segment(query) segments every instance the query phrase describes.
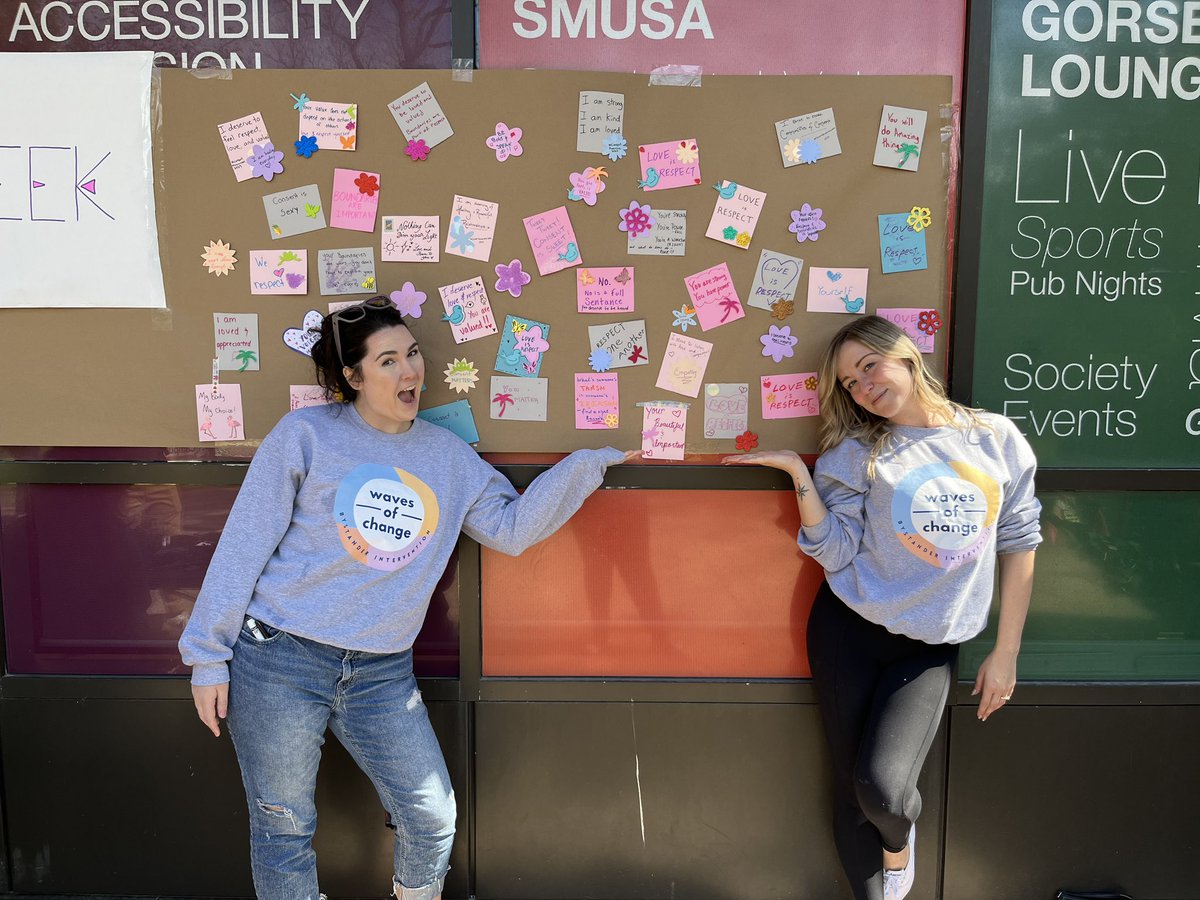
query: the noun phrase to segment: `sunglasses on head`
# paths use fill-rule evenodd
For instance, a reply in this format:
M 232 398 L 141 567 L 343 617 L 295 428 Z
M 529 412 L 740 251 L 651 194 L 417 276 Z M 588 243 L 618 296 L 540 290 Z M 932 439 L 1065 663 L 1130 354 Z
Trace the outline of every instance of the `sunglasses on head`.
M 332 332 L 338 359 L 344 369 L 346 367 L 342 351 L 339 326 L 342 323 L 350 323 L 358 321 L 364 318 L 369 310 L 382 310 L 390 307 L 394 308 L 395 304 L 387 297 L 377 296 L 336 312 L 332 314 Z

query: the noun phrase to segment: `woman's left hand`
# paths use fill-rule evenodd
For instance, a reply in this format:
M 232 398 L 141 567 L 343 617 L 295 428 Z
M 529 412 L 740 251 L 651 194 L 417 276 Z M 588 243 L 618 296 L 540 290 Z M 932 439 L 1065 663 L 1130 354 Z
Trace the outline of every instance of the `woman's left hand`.
M 639 460 L 643 457 L 643 450 L 639 449 L 635 450 L 630 450 L 624 451 L 624 459 L 622 460 L 622 464 L 632 462 Z
M 980 721 L 986 721 L 988 717 L 1011 699 L 1016 683 L 1016 655 L 999 649 L 994 649 L 985 659 L 980 666 L 972 694 L 980 696 L 980 703 L 977 714 Z

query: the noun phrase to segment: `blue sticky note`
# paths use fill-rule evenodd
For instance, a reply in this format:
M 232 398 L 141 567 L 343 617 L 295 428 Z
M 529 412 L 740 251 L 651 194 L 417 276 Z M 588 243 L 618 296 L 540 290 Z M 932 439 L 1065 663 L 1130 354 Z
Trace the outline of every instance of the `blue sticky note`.
M 928 269 L 928 260 L 924 231 L 914 231 L 907 221 L 909 213 L 878 215 L 882 270 L 884 274 Z
M 423 409 L 418 412 L 418 417 L 438 426 L 445 428 L 458 436 L 467 443 L 477 443 L 480 439 L 470 406 L 467 400 L 461 399 L 444 405 Z
M 549 348 L 548 340 L 550 329 L 548 324 L 508 314 L 501 332 L 501 338 L 495 365 L 496 371 L 515 376 L 533 378 L 539 377 L 542 357 Z

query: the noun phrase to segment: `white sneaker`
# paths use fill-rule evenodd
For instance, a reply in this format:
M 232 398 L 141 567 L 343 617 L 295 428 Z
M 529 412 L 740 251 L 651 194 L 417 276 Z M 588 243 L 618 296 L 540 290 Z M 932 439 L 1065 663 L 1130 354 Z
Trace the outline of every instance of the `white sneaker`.
M 915 877 L 915 822 L 910 829 L 908 841 L 909 858 L 904 868 L 896 870 L 890 869 L 885 869 L 883 874 L 884 880 L 884 900 L 902 900 L 910 893 Z

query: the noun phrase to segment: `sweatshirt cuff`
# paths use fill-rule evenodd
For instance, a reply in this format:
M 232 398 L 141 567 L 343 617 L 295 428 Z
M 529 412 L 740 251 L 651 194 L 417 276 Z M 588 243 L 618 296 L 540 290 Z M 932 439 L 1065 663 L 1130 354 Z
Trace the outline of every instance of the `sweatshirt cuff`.
M 204 686 L 213 686 L 228 683 L 229 679 L 228 663 L 222 662 L 216 663 L 198 664 L 192 667 L 191 685 L 199 687 Z
M 832 514 L 828 514 L 820 522 L 809 526 L 802 525 L 798 534 L 797 543 L 803 549 L 813 549 L 823 543 L 830 535 Z
M 619 464 L 623 462 L 625 455 L 624 451 L 611 447 L 606 447 L 592 452 L 601 455 L 601 464 L 605 469 L 610 466 Z

